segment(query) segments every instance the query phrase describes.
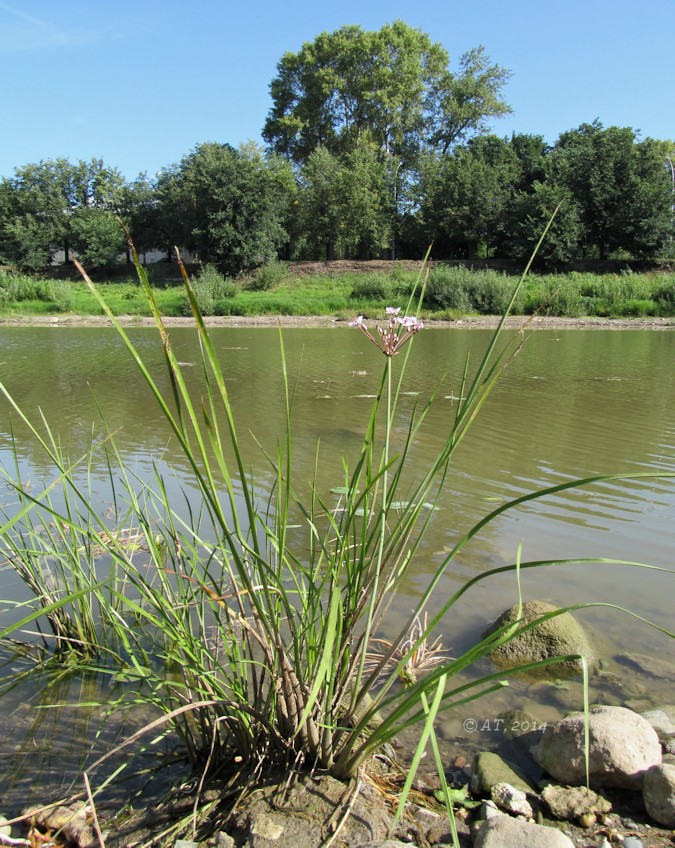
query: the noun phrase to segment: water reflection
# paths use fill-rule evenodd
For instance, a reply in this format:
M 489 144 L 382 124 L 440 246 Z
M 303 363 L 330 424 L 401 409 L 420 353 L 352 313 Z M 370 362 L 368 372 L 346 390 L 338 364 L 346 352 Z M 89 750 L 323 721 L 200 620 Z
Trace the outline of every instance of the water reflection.
M 675 470 L 675 422 L 673 418 L 675 334 L 667 332 L 571 330 L 535 332 L 509 367 L 458 453 L 440 496 L 439 509 L 393 609 L 392 630 L 405 617 L 452 546 L 483 515 L 512 498 L 583 476 Z M 32 420 L 41 413 L 72 458 L 83 456 L 112 432 L 124 460 L 141 479 L 149 482 L 158 469 L 175 498 L 196 497 L 187 466 L 129 356 L 113 330 L 97 328 L 2 328 L 2 382 Z M 550 496 L 497 518 L 466 548 L 441 581 L 430 605 L 433 614 L 467 577 L 514 561 L 521 542 L 525 561 L 586 556 L 636 560 L 672 569 L 675 546 L 675 488 L 672 481 L 647 479 L 607 482 Z M 380 380 L 382 359 L 360 334 L 343 329 L 288 330 L 283 333 L 293 398 L 294 470 L 297 491 L 308 493 L 318 463 L 320 489 L 330 503 L 329 489 L 343 482 L 342 457 L 355 458 Z M 274 484 L 259 444 L 273 454 L 284 424 L 278 331 L 271 328 L 214 329 L 212 338 L 221 358 L 243 451 L 263 502 Z M 410 483 L 440 447 L 454 417 L 466 357 L 476 364 L 491 334 L 482 331 L 430 330 L 415 337 L 395 437 L 401 445 L 411 413 L 436 397 L 409 461 Z M 672 577 L 623 567 L 599 564 L 588 566 L 560 566 L 523 573 L 523 595 L 561 605 L 602 600 L 627 607 L 667 628 L 672 621 Z M 469 647 L 490 621 L 517 599 L 514 578 L 508 575 L 478 585 L 443 624 L 443 643 L 455 654 Z M 55 477 L 44 453 L 3 398 L 0 404 L 0 461 L 12 470 L 16 451 L 17 475 L 37 492 Z M 599 609 L 582 614 L 610 655 L 624 645 L 641 653 L 664 652 L 665 638 L 619 614 Z M 171 334 L 197 400 L 204 391 L 196 333 L 182 327 Z M 135 329 L 129 332 L 163 391 L 170 391 L 161 348 L 153 330 Z M 113 499 L 102 445 L 79 471 L 107 509 Z M 521 706 L 543 699 L 552 713 L 577 696 L 521 684 L 500 697 Z M 0 572 L 3 598 L 18 590 L 6 572 Z M 3 509 L 11 511 L 14 494 L 8 488 L 0 492 Z M 598 688 L 597 698 L 619 696 Z M 299 549 L 307 542 L 296 530 Z

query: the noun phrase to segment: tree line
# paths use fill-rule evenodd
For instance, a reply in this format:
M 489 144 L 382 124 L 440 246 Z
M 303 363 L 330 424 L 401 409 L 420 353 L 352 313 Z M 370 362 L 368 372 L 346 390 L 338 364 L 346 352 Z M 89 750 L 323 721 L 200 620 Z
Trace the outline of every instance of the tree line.
M 553 209 L 561 205 L 539 258 L 550 267 L 585 258 L 629 257 L 653 260 L 672 250 L 675 182 L 673 142 L 643 139 L 630 127 L 605 127 L 597 120 L 564 133 L 550 146 L 539 135 L 515 134 L 506 139 L 486 131 L 489 122 L 511 111 L 502 94 L 510 72 L 491 62 L 482 46 L 466 52 L 452 72 L 447 51 L 422 32 L 398 21 L 372 33 L 350 25 L 320 36 L 281 58 L 270 86 L 272 106 L 262 132 L 266 147 L 205 142 L 150 180 L 145 174 L 130 182 L 100 159 L 73 163 L 63 158 L 25 165 L 0 182 L 0 261 L 25 271 L 42 271 L 59 250 L 67 260 L 73 251 L 91 268 L 115 264 L 127 245 L 118 221 L 121 217 L 140 252 L 178 244 L 230 276 L 248 271 L 272 259 L 419 258 L 432 240 L 435 259 L 494 257 L 522 260 L 529 255 Z

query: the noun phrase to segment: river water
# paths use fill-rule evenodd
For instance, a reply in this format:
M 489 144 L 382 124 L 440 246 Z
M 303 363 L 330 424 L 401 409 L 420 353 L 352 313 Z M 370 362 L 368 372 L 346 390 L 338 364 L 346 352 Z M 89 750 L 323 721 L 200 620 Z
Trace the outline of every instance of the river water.
M 675 333 L 669 331 L 536 330 L 512 361 L 458 451 L 427 536 L 394 608 L 389 626 L 393 631 L 410 609 L 446 552 L 483 515 L 513 497 L 580 477 L 619 473 L 675 472 Z M 187 470 L 131 358 L 112 329 L 75 327 L 0 328 L 0 380 L 31 420 L 43 416 L 73 458 L 83 455 L 104 432 L 103 415 L 125 461 L 141 478 L 149 477 L 154 463 L 173 467 L 175 492 L 190 487 Z M 513 563 L 522 544 L 522 560 L 599 557 L 638 561 L 668 569 L 675 568 L 675 484 L 671 479 L 645 478 L 605 483 L 532 502 L 497 519 L 464 550 L 433 595 L 430 614 L 464 581 L 487 569 Z M 326 487 L 342 485 L 341 458 L 357 452 L 381 374 L 382 356 L 356 329 L 285 329 L 284 342 L 293 392 L 294 474 L 300 488 L 314 476 L 318 442 L 320 480 Z M 259 444 L 272 451 L 284 424 L 278 330 L 265 328 L 217 328 L 211 334 L 223 366 L 243 450 L 261 491 L 270 484 Z M 50 787 L 60 768 L 77 769 L 90 750 L 104 747 L 101 739 L 78 746 L 93 718 L 66 709 L 37 712 L 42 698 L 65 705 L 69 698 L 86 699 L 80 690 L 41 694 L 23 689 L 14 690 L 5 702 L 4 784 L 22 793 L 38 771 Z M 578 613 L 606 660 L 605 673 L 592 680 L 591 700 L 618 703 L 639 699 L 646 704 L 674 702 L 675 654 L 668 636 L 615 609 L 598 607 Z M 479 361 L 492 332 L 480 330 L 429 329 L 415 337 L 396 429 L 401 438 L 414 405 L 436 398 L 415 446 L 413 461 L 422 469 L 438 451 L 453 414 L 467 355 L 470 371 Z M 523 597 L 564 605 L 600 601 L 623 607 L 661 627 L 672 629 L 674 575 L 607 564 L 538 569 L 522 574 Z M 495 697 L 444 719 L 439 728 L 447 742 L 461 740 L 468 716 L 488 733 L 493 719 L 502 709 L 529 709 L 543 722 L 581 704 L 580 684 L 515 682 Z M 514 576 L 508 575 L 480 583 L 441 627 L 442 642 L 452 655 L 467 649 L 499 614 L 517 600 Z M 0 403 L 0 462 L 18 475 L 34 494 L 50 483 L 54 473 L 39 446 L 3 398 Z M 179 327 L 170 333 L 186 374 L 198 393 L 201 383 L 196 332 Z M 169 390 L 159 342 L 154 330 L 136 328 L 128 332 L 160 384 Z M 626 671 L 616 658 L 627 652 L 660 659 L 659 673 Z M 104 501 L 108 497 L 104 459 L 95 454 L 86 471 Z M 16 600 L 26 596 L 11 571 L 0 569 L 0 598 Z M 123 735 L 124 726 L 109 719 L 110 734 Z M 11 491 L 2 506 L 11 511 Z

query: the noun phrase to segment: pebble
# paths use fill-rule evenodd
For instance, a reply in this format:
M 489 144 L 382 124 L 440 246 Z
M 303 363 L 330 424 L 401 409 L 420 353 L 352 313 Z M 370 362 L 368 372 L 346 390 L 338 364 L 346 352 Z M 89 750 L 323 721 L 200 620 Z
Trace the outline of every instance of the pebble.
M 642 841 L 638 837 L 632 836 L 626 836 L 622 844 L 623 848 L 644 848 Z

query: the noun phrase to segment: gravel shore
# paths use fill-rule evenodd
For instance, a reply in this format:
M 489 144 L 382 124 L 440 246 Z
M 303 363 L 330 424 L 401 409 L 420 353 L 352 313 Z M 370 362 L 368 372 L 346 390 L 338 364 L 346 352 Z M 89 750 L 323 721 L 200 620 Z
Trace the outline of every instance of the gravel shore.
M 589 317 L 571 318 L 544 316 L 510 316 L 506 322 L 506 327 L 512 329 L 605 329 L 624 330 L 635 329 L 668 330 L 675 329 L 675 317 L 663 318 L 609 318 Z M 325 327 L 338 328 L 350 326 L 348 321 L 330 316 L 280 316 L 265 315 L 253 317 L 230 316 L 205 318 L 205 324 L 210 327 L 289 327 L 320 328 Z M 65 327 L 80 326 L 105 326 L 110 324 L 105 316 L 58 315 L 45 317 L 21 316 L 0 318 L 0 326 L 61 326 Z M 495 329 L 501 319 L 497 316 L 478 316 L 452 320 L 426 320 L 426 328 L 461 329 Z M 136 316 L 118 316 L 119 323 L 126 327 L 150 327 L 154 325 L 153 318 Z M 165 326 L 194 326 L 194 320 L 189 317 L 165 317 Z

